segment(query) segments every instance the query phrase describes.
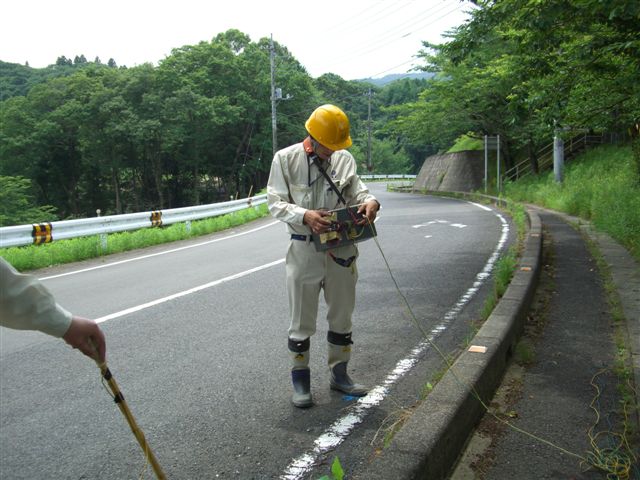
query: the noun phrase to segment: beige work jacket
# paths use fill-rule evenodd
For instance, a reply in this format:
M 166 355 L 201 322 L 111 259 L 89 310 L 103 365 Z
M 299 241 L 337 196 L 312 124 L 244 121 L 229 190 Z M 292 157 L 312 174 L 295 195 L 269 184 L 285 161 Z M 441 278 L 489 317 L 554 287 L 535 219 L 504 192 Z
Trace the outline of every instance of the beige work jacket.
M 268 209 L 275 218 L 287 223 L 289 232 L 304 235 L 312 234 L 310 228 L 303 224 L 304 213 L 308 210 L 332 210 L 344 207 L 328 182 L 313 163 L 309 159 L 301 142 L 276 152 L 272 164 L 267 189 Z M 328 162 L 324 162 L 325 169 L 347 202 L 347 206 L 357 205 L 376 199 L 357 175 L 355 159 L 347 150 L 340 150 L 333 153 Z
M 20 274 L 7 262 L 0 257 L 0 325 L 14 329 L 27 330 L 36 330 L 57 337 L 62 337 L 70 327 L 72 314 L 57 304 L 53 296 L 40 280 L 31 275 Z

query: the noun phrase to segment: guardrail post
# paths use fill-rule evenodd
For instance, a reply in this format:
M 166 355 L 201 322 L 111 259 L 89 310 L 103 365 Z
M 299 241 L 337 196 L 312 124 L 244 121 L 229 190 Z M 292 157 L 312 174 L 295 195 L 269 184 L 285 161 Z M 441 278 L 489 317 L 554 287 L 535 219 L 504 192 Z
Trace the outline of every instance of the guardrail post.
M 99 233 L 99 238 L 101 251 L 102 253 L 106 253 L 108 245 L 108 235 L 105 233 L 101 233 L 100 235 Z

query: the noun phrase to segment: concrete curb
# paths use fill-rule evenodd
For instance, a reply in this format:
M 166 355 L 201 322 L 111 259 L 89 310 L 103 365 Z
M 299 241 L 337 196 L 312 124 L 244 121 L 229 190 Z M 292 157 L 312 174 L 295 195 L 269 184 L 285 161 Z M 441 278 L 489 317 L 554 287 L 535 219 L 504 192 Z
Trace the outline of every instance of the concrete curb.
M 527 208 L 530 227 L 525 240 L 523 253 L 511 282 L 497 306 L 473 339 L 472 344 L 486 347 L 486 353 L 463 352 L 425 400 L 418 408 L 381 454 L 361 471 L 354 474 L 353 479 L 381 480 L 398 479 L 446 479 L 473 429 L 485 412 L 484 405 L 475 397 L 476 393 L 486 404 L 490 401 L 501 381 L 516 343 L 523 330 L 525 321 L 537 286 L 541 265 L 542 241 L 542 228 L 539 216 L 533 209 Z

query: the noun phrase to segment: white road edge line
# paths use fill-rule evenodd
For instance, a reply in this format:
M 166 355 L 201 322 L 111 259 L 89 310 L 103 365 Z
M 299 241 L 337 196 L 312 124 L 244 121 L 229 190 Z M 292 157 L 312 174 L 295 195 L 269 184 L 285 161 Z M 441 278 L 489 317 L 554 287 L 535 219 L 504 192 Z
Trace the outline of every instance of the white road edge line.
M 231 281 L 274 266 L 284 262 L 286 258 L 281 259 L 220 279 L 164 297 L 139 305 L 95 319 L 96 323 L 100 323 L 117 318 L 146 309 L 184 296 Z
M 355 427 L 363 421 L 368 410 L 380 404 L 388 394 L 390 387 L 406 374 L 418 361 L 431 344 L 447 327 L 457 316 L 478 291 L 480 287 L 489 277 L 508 238 L 509 224 L 501 214 L 493 212 L 501 220 L 502 228 L 502 233 L 497 245 L 482 271 L 478 273 L 472 287 L 462 296 L 450 311 L 445 314 L 442 322 L 430 331 L 428 337 L 412 350 L 409 356 L 399 361 L 395 367 L 382 384 L 375 387 L 365 396 L 358 399 L 355 403 L 343 410 L 344 414 L 331 425 L 315 440 L 313 449 L 292 460 L 280 477 L 281 480 L 299 480 L 316 465 L 321 457 L 341 444 Z M 484 210 L 493 211 L 485 206 L 472 202 L 467 202 Z
M 163 251 L 119 261 L 82 269 L 55 275 L 38 278 L 42 281 L 66 276 L 109 267 L 153 257 L 197 247 L 230 239 L 249 234 L 274 225 L 282 223 L 279 221 L 275 221 L 268 224 L 242 232 L 211 240 L 195 244 Z

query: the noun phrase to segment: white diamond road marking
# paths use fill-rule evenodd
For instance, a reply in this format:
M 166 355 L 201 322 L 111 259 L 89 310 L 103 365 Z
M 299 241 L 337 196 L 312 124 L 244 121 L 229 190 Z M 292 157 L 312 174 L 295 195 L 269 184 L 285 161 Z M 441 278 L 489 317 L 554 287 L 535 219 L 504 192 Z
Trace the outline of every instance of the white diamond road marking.
M 433 220 L 423 224 L 419 224 L 415 225 L 414 224 L 412 228 L 416 229 L 429 226 L 430 225 L 439 224 L 443 224 L 458 228 L 463 228 L 467 227 L 467 225 L 459 223 L 452 223 L 446 220 Z

